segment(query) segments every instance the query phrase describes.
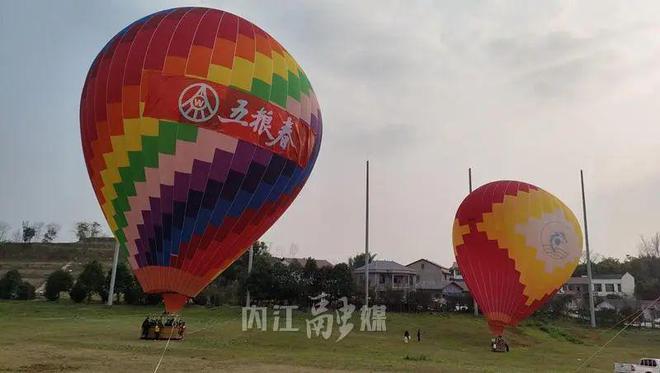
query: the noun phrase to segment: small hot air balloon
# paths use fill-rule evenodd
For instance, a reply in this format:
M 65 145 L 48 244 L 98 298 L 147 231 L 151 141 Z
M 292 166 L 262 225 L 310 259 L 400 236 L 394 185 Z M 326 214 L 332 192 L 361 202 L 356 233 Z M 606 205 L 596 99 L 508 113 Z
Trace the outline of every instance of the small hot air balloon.
M 294 200 L 310 175 L 319 151 L 322 133 L 321 115 L 316 96 L 305 73 L 289 53 L 271 36 L 250 22 L 230 13 L 209 8 L 191 7 L 161 11 L 134 22 L 112 38 L 93 61 L 83 88 L 80 111 L 82 146 L 91 183 L 110 227 L 126 256 L 144 292 L 162 294 L 167 312 L 176 312 L 233 262 L 279 218 Z
M 502 335 L 505 326 L 513 326 L 530 315 L 552 297 L 572 274 L 579 261 L 582 249 L 582 232 L 576 217 L 568 207 L 557 198 L 543 189 L 523 182 L 513 181 L 495 181 L 482 186 L 467 196 L 458 209 L 453 226 L 453 245 L 458 265 L 466 283 L 486 318 L 493 335 Z

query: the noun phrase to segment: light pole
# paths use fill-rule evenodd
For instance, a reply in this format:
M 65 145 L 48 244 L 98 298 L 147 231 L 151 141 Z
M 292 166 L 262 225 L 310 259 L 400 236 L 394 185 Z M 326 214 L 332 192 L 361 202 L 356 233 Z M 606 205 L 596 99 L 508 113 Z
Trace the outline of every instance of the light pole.
M 369 254 L 369 162 L 367 159 L 366 164 L 366 200 L 365 229 L 365 307 L 369 306 L 368 305 L 369 297 L 369 263 L 370 259 Z
M 115 237 L 115 247 L 113 261 L 109 290 L 107 302 L 108 307 L 113 305 L 114 292 L 116 277 L 117 268 L 119 255 L 119 241 Z
M 588 291 L 590 311 L 590 315 L 591 327 L 595 329 L 596 324 L 593 293 L 592 276 L 589 242 L 588 233 L 587 214 L 583 172 L 581 169 L 580 172 L 581 187 L 582 201 L 583 212 L 584 230 L 585 240 L 586 256 L 586 262 L 588 281 Z

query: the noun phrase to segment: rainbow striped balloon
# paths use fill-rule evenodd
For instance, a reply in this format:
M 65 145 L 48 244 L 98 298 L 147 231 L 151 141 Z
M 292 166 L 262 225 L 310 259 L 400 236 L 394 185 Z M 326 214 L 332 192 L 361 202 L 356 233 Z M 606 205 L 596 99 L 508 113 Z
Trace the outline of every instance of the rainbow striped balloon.
M 322 124 L 318 102 L 307 77 L 295 60 L 275 39 L 247 20 L 221 10 L 193 7 L 165 10 L 138 20 L 114 36 L 96 57 L 88 73 L 82 93 L 80 113 L 82 144 L 87 168 L 95 193 L 110 227 L 128 257 L 128 261 L 145 292 L 163 294 L 167 312 L 179 311 L 189 297 L 195 296 L 234 261 L 278 219 L 293 201 L 309 177 L 320 149 Z

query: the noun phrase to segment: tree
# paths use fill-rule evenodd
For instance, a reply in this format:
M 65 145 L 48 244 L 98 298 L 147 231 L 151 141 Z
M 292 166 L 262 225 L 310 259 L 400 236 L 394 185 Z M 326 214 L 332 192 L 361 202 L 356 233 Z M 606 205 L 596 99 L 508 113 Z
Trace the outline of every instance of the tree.
M 100 236 L 102 232 L 101 230 L 101 226 L 98 222 L 94 221 L 88 226 L 90 227 L 89 232 L 89 237 L 91 238 L 95 238 Z
M 404 292 L 400 290 L 396 290 L 389 286 L 385 290 L 377 292 L 376 302 L 379 304 L 382 304 L 386 306 L 388 310 L 401 311 L 401 305 L 404 299 Z
M 88 238 L 90 237 L 90 227 L 89 223 L 82 221 L 75 223 L 74 227 L 74 231 L 78 241 L 83 241 Z
M 417 290 L 410 292 L 406 295 L 406 304 L 408 308 L 408 311 L 422 311 L 427 310 L 433 305 L 433 301 L 431 293 Z
M 25 281 L 24 281 L 19 284 L 19 285 L 17 289 L 16 299 L 19 300 L 31 300 L 35 298 L 35 287 L 31 284 Z
M 556 294 L 538 310 L 534 314 L 542 317 L 557 318 L 567 313 L 568 309 L 568 305 L 574 300 L 573 296 L 569 294 Z
M 338 298 L 340 298 L 345 296 L 350 298 L 353 294 L 354 282 L 352 276 L 352 272 L 349 266 L 345 263 L 339 263 L 333 267 L 331 271 L 330 276 L 331 285 L 329 290 L 332 295 Z
M 641 236 L 640 239 L 639 250 L 640 256 L 660 257 L 660 233 L 657 232 L 648 238 Z
M 44 223 L 42 222 L 36 222 L 32 224 L 32 228 L 34 229 L 34 235 L 33 239 L 35 240 L 39 240 L 40 237 L 42 237 L 42 235 L 44 227 Z
M 132 291 L 135 286 L 135 281 L 133 276 L 127 265 L 123 262 L 119 262 L 117 265 L 114 292 L 117 296 L 117 301 L 120 302 L 121 301 L 120 297 L 123 293 L 125 300 L 128 292 Z M 108 271 L 106 276 L 105 283 L 109 285 L 111 278 L 111 271 Z
M 300 266 L 290 265 L 285 265 L 280 262 L 276 262 L 273 266 L 272 270 L 273 282 L 274 286 L 273 291 L 273 298 L 281 304 L 293 303 L 299 295 L 300 290 L 299 286 L 300 276 L 301 278 Z
M 34 227 L 28 222 L 30 221 L 23 221 L 22 224 L 22 241 L 25 243 L 30 243 L 35 236 L 36 235 L 36 231 Z
M 0 244 L 8 241 L 11 229 L 10 225 L 5 222 L 0 221 Z
M 361 267 L 365 265 L 365 253 L 360 253 L 353 257 L 354 258 L 349 258 L 348 264 L 351 269 L 353 269 Z M 370 252 L 369 257 L 369 261 L 370 263 L 374 260 L 377 255 L 376 253 L 371 254 Z
M 101 265 L 98 261 L 94 260 L 86 265 L 78 278 L 74 287 L 79 284 L 87 293 L 87 297 L 88 303 L 91 299 L 91 296 L 95 293 L 99 295 L 103 299 L 107 297 L 107 293 L 105 277 L 103 269 Z
M 44 228 L 46 229 L 42 240 L 43 243 L 49 243 L 53 241 L 56 237 L 60 229 L 59 225 L 54 223 L 50 223 Z
M 7 272 L 0 280 L 0 299 L 17 299 L 18 289 L 22 282 L 21 274 L 15 269 Z
M 253 263 L 252 272 L 242 281 L 243 285 L 240 292 L 241 296 L 249 289 L 251 297 L 256 300 L 268 301 L 273 299 L 272 289 L 275 287 L 273 276 L 273 261 L 270 255 L 267 251 L 260 251 L 259 253 L 255 252 L 253 256 Z
M 595 273 L 602 274 L 622 274 L 626 272 L 622 263 L 616 258 L 609 257 L 601 260 L 595 265 Z
M 69 293 L 70 297 L 74 302 L 79 303 L 83 301 L 88 298 L 90 293 L 89 291 L 82 282 L 78 280 L 71 289 Z
M 70 273 L 60 269 L 53 272 L 48 276 L 45 287 L 45 296 L 48 300 L 53 301 L 59 299 L 60 293 L 66 291 L 66 292 L 70 291 L 73 285 L 73 279 Z

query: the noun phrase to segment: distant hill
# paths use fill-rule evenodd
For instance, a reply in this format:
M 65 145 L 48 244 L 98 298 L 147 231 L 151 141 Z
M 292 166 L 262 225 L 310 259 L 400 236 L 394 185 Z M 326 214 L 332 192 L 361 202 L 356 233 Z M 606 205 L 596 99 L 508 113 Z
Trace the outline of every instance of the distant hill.
M 94 260 L 101 262 L 107 270 L 111 267 L 114 250 L 114 238 L 99 238 L 81 242 L 65 243 L 33 243 L 29 244 L 15 243 L 8 243 L 0 244 L 0 276 L 12 269 L 17 269 L 25 280 L 37 287 L 44 283 L 48 275 L 55 270 L 65 267 L 75 276 L 80 272 L 85 264 Z

